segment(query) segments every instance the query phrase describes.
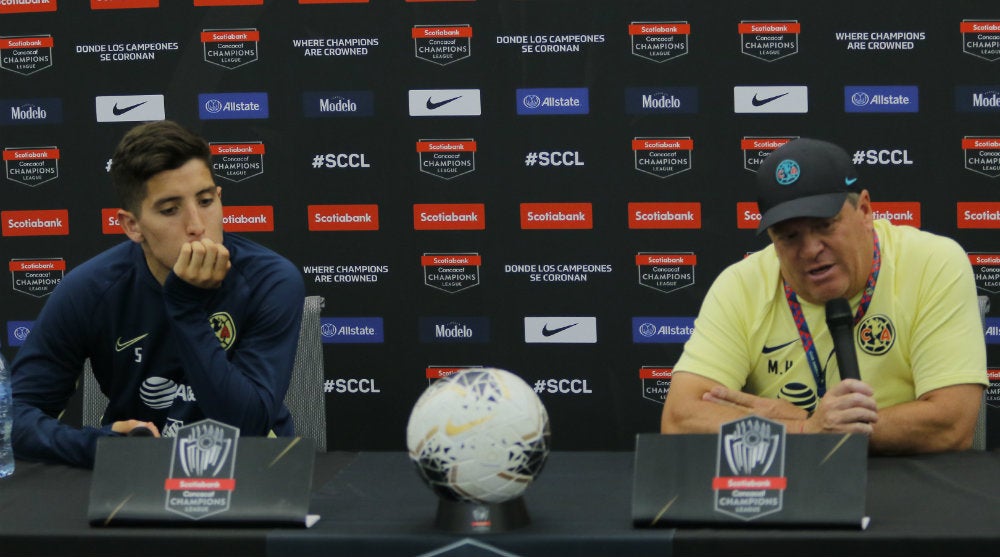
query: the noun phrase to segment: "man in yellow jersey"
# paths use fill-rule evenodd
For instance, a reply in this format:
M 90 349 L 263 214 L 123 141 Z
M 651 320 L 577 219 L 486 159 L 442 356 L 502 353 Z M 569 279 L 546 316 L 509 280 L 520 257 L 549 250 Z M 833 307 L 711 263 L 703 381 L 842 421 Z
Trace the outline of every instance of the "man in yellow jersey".
M 965 251 L 952 239 L 873 218 L 871 199 L 844 149 L 827 142 L 801 137 L 782 146 L 766 158 L 757 175 L 758 205 L 763 216 L 757 233 L 767 231 L 772 244 L 724 270 L 709 289 L 695 323 L 695 329 L 676 365 L 661 418 L 662 433 L 715 433 L 723 423 L 752 413 L 783 422 L 788 433 L 852 432 L 870 435 L 870 451 L 883 454 L 932 452 L 969 449 L 987 376 L 984 340 L 971 265 Z M 862 380 L 841 380 L 825 315 L 825 302 L 846 297 L 854 314 L 854 341 Z

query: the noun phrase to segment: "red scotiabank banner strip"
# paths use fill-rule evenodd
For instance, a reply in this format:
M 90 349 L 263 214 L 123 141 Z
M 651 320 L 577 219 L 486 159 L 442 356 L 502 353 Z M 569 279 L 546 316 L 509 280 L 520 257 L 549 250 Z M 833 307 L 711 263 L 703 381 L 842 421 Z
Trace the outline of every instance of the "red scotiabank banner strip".
M 640 254 L 636 256 L 636 264 L 642 266 L 656 265 L 659 266 L 692 266 L 696 264 L 697 260 L 696 255 L 692 254 Z
M 691 33 L 691 28 L 690 24 L 684 23 L 634 23 L 629 25 L 629 35 L 687 35 Z
M 20 4 L 0 5 L 0 14 L 9 13 L 45 12 L 52 12 L 57 11 L 57 0 L 40 0 L 36 3 Z
M 758 33 L 762 34 L 789 33 L 799 34 L 802 26 L 797 22 L 753 22 L 749 23 L 739 23 L 739 34 L 753 34 Z
M 712 486 L 714 490 L 727 490 L 731 489 L 750 490 L 785 490 L 787 487 L 787 477 L 715 477 Z
M 459 266 L 463 267 L 468 266 L 480 266 L 482 261 L 482 257 L 477 255 L 426 255 L 421 257 L 421 262 L 422 266 Z
M 170 491 L 176 490 L 197 491 L 233 491 L 235 488 L 236 480 L 232 478 L 166 478 L 164 486 L 165 490 Z
M 13 272 L 28 271 L 66 271 L 66 264 L 64 260 L 13 260 L 9 262 L 9 270 Z

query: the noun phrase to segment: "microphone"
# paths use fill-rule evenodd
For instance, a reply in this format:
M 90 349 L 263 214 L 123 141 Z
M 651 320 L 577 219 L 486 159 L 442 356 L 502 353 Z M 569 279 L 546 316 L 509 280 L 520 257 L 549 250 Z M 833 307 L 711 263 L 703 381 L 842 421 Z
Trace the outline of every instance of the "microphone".
M 128 437 L 154 437 L 153 431 L 148 428 L 144 426 L 137 426 L 129 431 L 127 434 Z
M 853 317 L 849 302 L 844 298 L 836 298 L 826 302 L 826 321 L 834 343 L 834 349 L 842 380 L 851 378 L 860 380 L 860 373 L 853 338 Z

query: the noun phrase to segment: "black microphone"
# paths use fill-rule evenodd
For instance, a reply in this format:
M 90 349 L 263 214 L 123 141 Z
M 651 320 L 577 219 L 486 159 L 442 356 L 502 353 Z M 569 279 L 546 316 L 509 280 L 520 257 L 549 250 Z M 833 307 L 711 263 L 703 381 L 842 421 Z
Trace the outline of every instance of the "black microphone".
M 853 338 L 853 317 L 849 302 L 843 298 L 836 298 L 826 302 L 826 321 L 834 343 L 834 349 L 842 380 L 851 378 L 860 380 L 860 373 Z
M 129 431 L 127 434 L 128 437 L 154 437 L 153 431 L 145 426 L 137 426 Z

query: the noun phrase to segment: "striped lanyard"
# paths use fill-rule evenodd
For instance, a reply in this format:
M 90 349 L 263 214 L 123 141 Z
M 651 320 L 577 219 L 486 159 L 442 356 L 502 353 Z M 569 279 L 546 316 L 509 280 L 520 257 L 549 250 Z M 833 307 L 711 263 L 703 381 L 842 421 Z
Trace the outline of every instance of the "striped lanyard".
M 803 310 L 795 292 L 787 282 L 783 280 L 785 295 L 799 334 L 808 362 L 816 383 L 818 396 L 822 398 L 826 391 L 826 380 L 813 339 L 805 318 Z M 874 250 L 872 267 L 858 308 L 853 320 L 854 326 L 863 318 L 872 299 L 881 265 L 880 246 L 877 233 L 874 233 Z

